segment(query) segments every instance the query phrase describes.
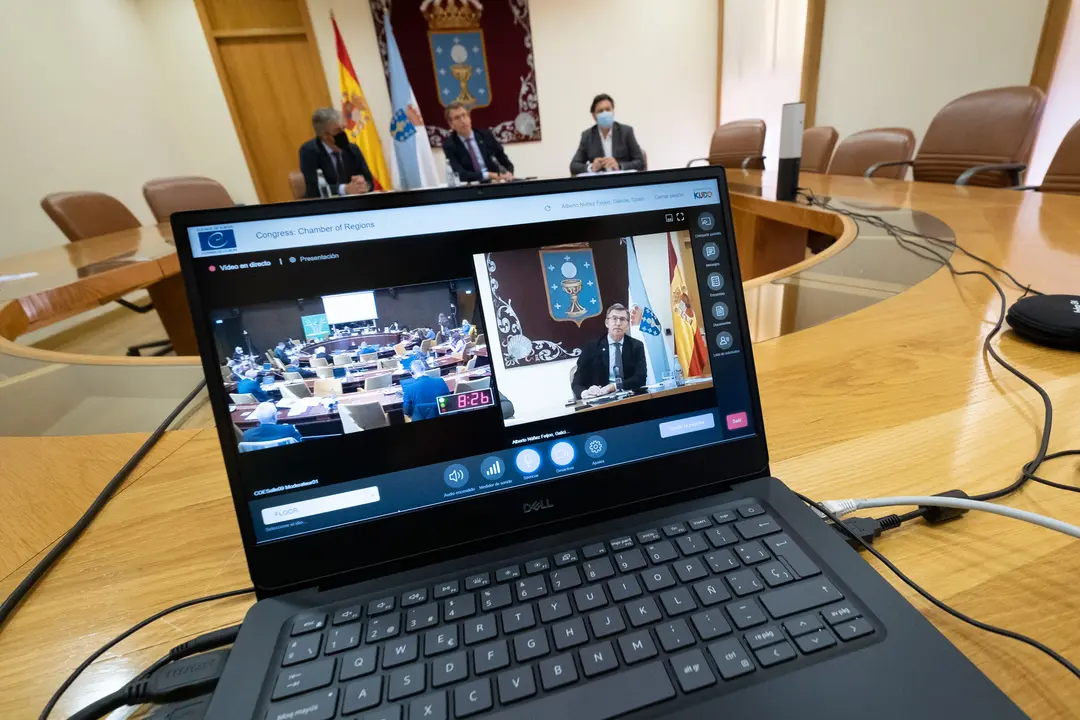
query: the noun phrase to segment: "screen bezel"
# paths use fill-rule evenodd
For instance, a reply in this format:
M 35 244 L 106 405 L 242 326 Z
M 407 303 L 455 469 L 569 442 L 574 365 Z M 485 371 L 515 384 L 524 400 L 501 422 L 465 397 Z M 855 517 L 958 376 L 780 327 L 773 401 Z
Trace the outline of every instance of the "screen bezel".
M 718 492 L 735 480 L 768 473 L 768 454 L 724 168 L 703 167 L 595 177 L 435 189 L 175 213 L 171 222 L 207 384 L 251 578 L 261 597 L 329 581 L 336 576 L 378 575 L 378 566 L 532 527 L 610 509 L 615 504 L 620 505 L 716 485 Z M 690 181 L 709 180 L 717 181 L 734 294 L 746 365 L 752 409 L 758 432 L 752 436 L 667 456 L 518 487 L 257 546 L 245 486 L 240 476 L 239 453 L 230 425 L 227 397 L 216 362 L 209 310 L 201 303 L 188 231 L 189 227 L 348 212 Z M 523 508 L 544 499 L 546 511 L 525 513 Z M 723 472 L 709 473 L 706 468 L 723 468 Z

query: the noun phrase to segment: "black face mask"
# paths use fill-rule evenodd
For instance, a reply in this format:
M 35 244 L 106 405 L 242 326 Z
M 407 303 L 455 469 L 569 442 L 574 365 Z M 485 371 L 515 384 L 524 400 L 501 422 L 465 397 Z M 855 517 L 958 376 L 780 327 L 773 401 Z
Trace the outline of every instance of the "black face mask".
M 349 143 L 349 139 L 346 133 L 342 131 L 333 136 L 334 141 L 337 147 L 342 150 L 346 149 Z

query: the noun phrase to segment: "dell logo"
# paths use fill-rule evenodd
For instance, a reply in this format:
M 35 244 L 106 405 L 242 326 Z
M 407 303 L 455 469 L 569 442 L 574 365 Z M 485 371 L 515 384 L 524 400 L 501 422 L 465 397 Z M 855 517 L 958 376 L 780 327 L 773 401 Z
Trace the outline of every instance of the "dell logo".
M 524 503 L 522 507 L 523 513 L 527 513 L 550 509 L 554 506 L 549 499 L 543 499 L 529 503 Z
M 1080 314 L 1080 301 L 1076 300 L 1070 300 L 1074 313 Z
M 713 192 L 709 190 L 697 190 L 699 191 L 694 191 L 693 195 L 695 199 L 705 199 L 713 197 Z

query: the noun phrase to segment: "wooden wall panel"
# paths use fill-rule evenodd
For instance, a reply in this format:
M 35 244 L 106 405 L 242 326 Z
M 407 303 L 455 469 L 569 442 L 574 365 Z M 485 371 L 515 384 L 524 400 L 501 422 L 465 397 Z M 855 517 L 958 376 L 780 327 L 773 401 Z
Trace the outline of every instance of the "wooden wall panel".
M 207 14 L 213 28 L 217 31 L 254 28 L 282 28 L 302 26 L 304 10 L 296 0 L 206 0 Z

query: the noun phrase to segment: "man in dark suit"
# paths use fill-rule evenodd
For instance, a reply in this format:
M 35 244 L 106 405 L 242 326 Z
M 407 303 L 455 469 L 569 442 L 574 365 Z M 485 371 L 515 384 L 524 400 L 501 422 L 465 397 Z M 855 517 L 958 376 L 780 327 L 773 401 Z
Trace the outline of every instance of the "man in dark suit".
M 277 416 L 278 410 L 272 402 L 263 402 L 253 411 L 251 417 L 259 422 L 258 425 L 243 432 L 241 442 L 263 442 L 291 438 L 298 442 L 302 441 L 302 437 L 296 427 L 290 424 L 277 425 Z
M 403 413 L 413 421 L 435 418 L 438 414 L 437 397 L 451 394 L 447 383 L 440 377 L 431 377 L 426 375 L 427 367 L 422 357 L 416 356 L 408 366 L 413 378 L 411 382 L 402 383 L 403 401 Z
M 250 394 L 255 397 L 257 401 L 262 402 L 268 401 L 269 397 L 259 380 L 259 372 L 254 369 L 246 371 L 244 379 L 238 381 L 237 390 L 237 394 Z
M 590 399 L 622 390 L 638 390 L 646 384 L 647 370 L 644 344 L 628 335 L 630 324 L 630 313 L 624 305 L 617 303 L 608 308 L 605 321 L 608 332 L 605 336 L 584 346 L 577 362 L 577 367 L 572 383 L 575 398 Z
M 610 170 L 645 170 L 644 155 L 636 140 L 632 126 L 614 122 L 614 102 L 608 94 L 599 94 L 593 100 L 590 110 L 597 124 L 582 133 L 579 146 L 570 164 L 571 175 L 576 175 L 586 172 L 598 172 Z
M 305 198 L 319 198 L 318 171 L 321 170 L 332 195 L 362 194 L 370 191 L 373 186 L 372 174 L 360 149 L 349 141 L 344 130 L 340 112 L 333 108 L 321 108 L 313 114 L 312 121 L 315 137 L 301 145 L 299 152 L 300 169 L 305 179 Z
M 454 132 L 444 141 L 443 150 L 453 170 L 462 182 L 489 181 L 505 181 L 513 179 L 513 164 L 490 130 L 474 129 L 471 122 L 470 112 L 467 106 L 454 101 L 446 109 L 446 117 Z

